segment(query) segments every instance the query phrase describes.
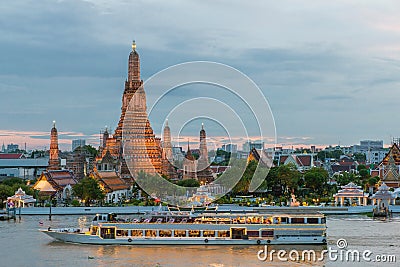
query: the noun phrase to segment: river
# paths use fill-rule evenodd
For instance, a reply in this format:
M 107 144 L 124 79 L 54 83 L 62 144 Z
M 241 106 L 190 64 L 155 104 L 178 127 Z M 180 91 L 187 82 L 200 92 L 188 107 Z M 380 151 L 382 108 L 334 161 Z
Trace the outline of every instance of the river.
M 268 247 L 268 251 L 275 250 L 284 250 L 288 253 L 295 248 L 301 254 L 302 249 L 315 250 L 319 256 L 321 251 L 330 247 L 337 250 L 337 240 L 345 239 L 348 245 L 346 250 L 356 250 L 362 252 L 369 250 L 373 253 L 371 259 L 377 255 L 392 255 L 396 257 L 397 263 L 389 263 L 367 262 L 362 258 L 357 262 L 349 262 L 345 259 L 333 261 L 326 254 L 325 261 L 283 261 L 275 256 L 273 261 L 260 261 L 257 256 L 258 251 L 265 249 L 261 246 L 139 246 L 110 246 L 69 244 L 56 241 L 38 231 L 39 228 L 88 226 L 93 216 L 54 216 L 50 222 L 47 216 L 22 216 L 21 220 L 5 222 L 0 222 L 0 266 L 53 266 L 157 266 L 161 267 L 178 266 L 210 266 L 215 267 L 238 266 L 361 266 L 399 266 L 400 258 L 400 217 L 397 215 L 388 220 L 375 220 L 362 215 L 342 215 L 340 216 L 328 216 L 327 224 L 328 228 L 327 234 L 328 243 L 327 247 L 319 246 L 274 246 Z

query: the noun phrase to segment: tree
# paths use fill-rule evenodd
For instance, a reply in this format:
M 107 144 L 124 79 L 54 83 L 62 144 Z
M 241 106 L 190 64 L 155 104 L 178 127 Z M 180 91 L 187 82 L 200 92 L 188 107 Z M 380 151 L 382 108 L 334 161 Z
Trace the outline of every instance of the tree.
M 258 162 L 254 160 L 253 160 L 248 163 L 244 172 L 241 178 L 238 182 L 234 187 L 232 191 L 235 194 L 247 194 L 249 191 L 249 187 L 254 174 L 256 169 L 258 165 Z
M 358 161 L 359 162 L 365 162 L 366 160 L 366 155 L 362 153 L 354 153 L 353 156 L 354 160 Z
M 34 195 L 35 192 L 34 191 L 31 187 L 27 186 L 25 181 L 23 179 L 15 177 L 11 177 L 13 178 L 4 179 L 6 180 L 2 181 L 2 184 L 6 185 L 10 187 L 12 192 L 13 193 L 19 189 L 20 187 L 29 195 Z
M 369 171 L 366 169 L 361 169 L 359 172 L 360 175 L 362 179 L 365 179 L 369 177 L 370 175 Z
M 356 175 L 353 173 L 344 172 L 336 176 L 336 180 L 338 184 L 339 185 L 341 186 L 346 185 L 351 182 L 355 183 L 355 184 L 359 185 L 361 184 L 360 177 Z
M 185 187 L 199 187 L 200 185 L 199 181 L 195 179 L 184 179 L 186 180 L 182 180 L 177 183 L 177 185 Z
M 338 149 L 337 150 L 331 151 L 324 150 L 317 153 L 317 156 L 319 160 L 325 161 L 326 158 L 334 158 L 338 160 L 339 160 L 341 155 L 343 155 L 343 151 Z
M 297 189 L 301 175 L 294 164 L 289 164 L 287 165 L 283 165 L 278 167 L 277 174 L 277 179 L 282 187 L 283 191 L 286 192 L 290 190 L 297 190 Z
M 7 200 L 8 197 L 12 196 L 14 192 L 13 191 L 11 187 L 5 184 L 0 184 L 0 205 L 3 209 L 3 201 Z
M 98 181 L 94 179 L 89 177 L 85 177 L 76 184 L 73 187 L 73 191 L 74 195 L 80 198 L 80 199 L 84 201 L 86 206 L 89 206 L 91 201 L 94 200 L 103 200 L 105 197 L 105 195 L 101 189 Z
M 304 178 L 305 186 L 311 189 L 315 192 L 322 193 L 323 190 L 328 180 L 329 175 L 327 171 L 325 169 L 321 168 L 313 168 L 311 169 L 306 171 L 304 175 Z

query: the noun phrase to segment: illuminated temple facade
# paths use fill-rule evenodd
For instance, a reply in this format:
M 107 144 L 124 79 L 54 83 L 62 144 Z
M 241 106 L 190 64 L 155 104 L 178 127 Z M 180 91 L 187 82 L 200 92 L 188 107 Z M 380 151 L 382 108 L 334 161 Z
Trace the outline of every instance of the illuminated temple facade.
M 118 125 L 113 135 L 109 133 L 107 128 L 101 135 L 100 152 L 96 160 L 97 171 L 111 171 L 115 170 L 127 183 L 133 183 L 132 176 L 136 176 L 141 171 L 150 174 L 162 173 L 162 156 L 161 139 L 156 137 L 150 124 L 146 109 L 146 95 L 144 90 L 143 81 L 140 76 L 140 60 L 139 55 L 136 50 L 136 44 L 133 42 L 128 64 L 128 78 L 125 82 L 125 87 L 122 98 L 121 114 Z

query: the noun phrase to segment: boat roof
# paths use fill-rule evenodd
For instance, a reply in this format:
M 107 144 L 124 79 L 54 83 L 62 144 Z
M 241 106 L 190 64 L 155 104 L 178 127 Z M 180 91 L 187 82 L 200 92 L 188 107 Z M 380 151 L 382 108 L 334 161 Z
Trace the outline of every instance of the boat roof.
M 289 211 L 279 212 L 275 211 L 267 212 L 256 212 L 252 211 L 246 212 L 231 212 L 233 211 L 225 213 L 226 212 L 212 212 L 198 213 L 197 216 L 200 217 L 226 217 L 239 216 L 248 217 L 265 216 L 269 216 L 290 217 L 305 217 L 309 216 L 316 217 L 322 217 L 324 216 L 321 212 L 315 211 L 306 212 L 302 211 Z

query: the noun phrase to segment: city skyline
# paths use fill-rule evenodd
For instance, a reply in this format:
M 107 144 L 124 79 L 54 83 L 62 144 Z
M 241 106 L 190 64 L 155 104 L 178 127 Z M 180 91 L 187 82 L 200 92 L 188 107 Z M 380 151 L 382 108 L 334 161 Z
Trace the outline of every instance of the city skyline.
M 61 149 L 70 148 L 72 139 L 87 139 L 89 144 L 97 145 L 100 131 L 106 125 L 115 130 L 120 109 L 128 55 L 132 38 L 137 40 L 142 62 L 142 74 L 144 80 L 166 67 L 187 61 L 207 60 L 225 63 L 239 69 L 257 83 L 268 100 L 275 118 L 278 143 L 286 147 L 337 144 L 352 145 L 363 139 L 382 140 L 387 144 L 400 133 L 391 117 L 395 112 L 400 91 L 396 87 L 400 82 L 398 75 L 400 20 L 396 15 L 400 8 L 398 3 L 391 1 L 376 3 L 372 1 L 311 4 L 307 1 L 297 4 L 252 2 L 244 6 L 235 2 L 226 7 L 224 1 L 214 4 L 167 2 L 142 3 L 133 20 L 129 10 L 135 10 L 135 4 L 100 1 L 46 1 L 35 3 L 23 2 L 2 4 L 2 30 L 0 48 L 4 55 L 0 70 L 0 112 L 0 143 L 17 143 L 21 146 L 26 142 L 28 148 L 49 147 L 51 121 L 57 120 Z M 197 140 L 198 129 L 188 129 L 187 135 Z M 213 128 L 207 128 L 208 137 L 219 138 Z M 191 20 L 190 27 L 185 25 L 185 20 Z M 181 10 L 197 10 L 183 14 Z M 226 16 L 225 21 L 218 18 L 222 15 Z

